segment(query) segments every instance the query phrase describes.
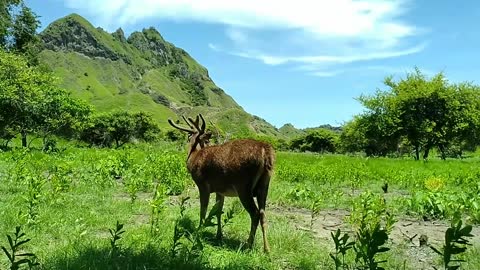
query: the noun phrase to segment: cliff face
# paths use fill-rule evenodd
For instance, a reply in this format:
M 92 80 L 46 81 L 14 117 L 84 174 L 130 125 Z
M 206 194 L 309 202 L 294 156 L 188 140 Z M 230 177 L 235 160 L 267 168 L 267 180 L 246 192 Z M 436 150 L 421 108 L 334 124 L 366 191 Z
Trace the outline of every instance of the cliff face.
M 70 90 L 76 95 L 89 101 L 101 111 L 123 108 L 128 110 L 149 112 L 165 127 L 167 117 L 177 118 L 179 114 L 203 112 L 209 119 L 220 120 L 220 126 L 241 130 L 242 134 L 254 134 L 279 135 L 278 130 L 264 121 L 247 113 L 227 94 L 212 81 L 206 68 L 197 63 L 186 51 L 171 44 L 153 27 L 134 32 L 127 38 L 121 28 L 110 34 L 100 28 L 96 28 L 86 20 L 77 14 L 73 14 L 53 22 L 40 34 L 44 47 L 40 57 L 62 80 L 62 86 Z

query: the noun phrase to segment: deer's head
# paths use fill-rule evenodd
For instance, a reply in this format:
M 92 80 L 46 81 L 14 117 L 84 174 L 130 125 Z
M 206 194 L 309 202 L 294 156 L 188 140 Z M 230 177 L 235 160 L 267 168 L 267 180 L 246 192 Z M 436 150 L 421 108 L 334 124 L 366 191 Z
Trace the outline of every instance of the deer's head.
M 206 125 L 203 117 L 200 113 L 199 115 L 197 115 L 195 120 L 189 117 L 188 120 L 183 115 L 182 118 L 187 123 L 188 128 L 182 127 L 176 124 L 170 119 L 168 119 L 169 124 L 175 128 L 187 133 L 189 142 L 189 152 L 188 157 L 195 151 L 209 145 L 209 141 L 212 134 L 209 132 L 205 132 Z M 201 124 L 199 123 L 201 119 Z

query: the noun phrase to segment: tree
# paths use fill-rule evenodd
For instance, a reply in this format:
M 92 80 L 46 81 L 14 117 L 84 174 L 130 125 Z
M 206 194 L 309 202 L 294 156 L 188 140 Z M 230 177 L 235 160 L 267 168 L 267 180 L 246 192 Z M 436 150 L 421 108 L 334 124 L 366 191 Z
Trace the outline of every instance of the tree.
M 40 22 L 37 15 L 29 8 L 22 3 L 20 13 L 16 16 L 15 16 L 11 34 L 13 39 L 12 49 L 17 52 L 27 57 L 29 64 L 34 65 L 38 65 L 38 57 L 39 49 L 38 45 L 40 40 L 37 35 L 36 31 L 40 26 Z
M 342 132 L 339 138 L 339 145 L 342 152 L 347 153 L 364 152 L 366 148 L 368 143 L 368 139 L 366 137 L 366 127 L 367 126 L 363 125 L 364 119 L 360 116 L 356 116 L 351 120 L 343 125 Z
M 132 113 L 127 111 L 116 111 L 114 112 L 99 114 L 93 117 L 88 125 L 83 130 L 81 134 L 80 139 L 93 145 L 108 147 L 111 147 L 114 142 L 117 148 L 120 147 L 134 139 L 146 141 L 152 141 L 157 138 L 158 134 L 160 131 L 157 125 L 153 121 L 150 115 L 143 112 Z
M 318 152 L 322 153 L 325 152 L 329 152 L 333 153 L 336 151 L 338 142 L 339 135 L 337 133 L 330 130 L 321 128 L 310 132 L 306 135 L 292 140 L 290 144 L 290 148 L 296 150 L 305 151 Z
M 7 50 L 14 50 L 24 54 L 28 47 L 39 41 L 35 31 L 40 27 L 40 22 L 37 15 L 32 10 L 26 6 L 22 0 L 0 0 L 0 44 Z
M 0 136 L 8 142 L 13 137 L 20 133 L 22 140 L 22 146 L 27 147 L 27 137 L 28 133 L 36 133 L 42 136 L 46 136 L 68 127 L 73 127 L 83 120 L 90 112 L 90 107 L 86 103 L 72 98 L 68 92 L 57 87 L 56 78 L 49 73 L 44 72 L 35 67 L 30 67 L 24 57 L 1 51 L 0 52 L 0 126 L 3 130 Z
M 428 78 L 417 69 L 398 82 L 393 81 L 392 77 L 387 77 L 383 83 L 390 88 L 385 91 L 377 91 L 373 96 L 362 96 L 358 99 L 368 110 L 362 117 L 366 121 L 362 124 L 367 126 L 365 135 L 367 139 L 390 144 L 394 142 L 398 144 L 403 137 L 414 148 L 416 161 L 420 159 L 420 151 L 423 151 L 423 158 L 427 159 L 432 148 L 437 147 L 442 154 L 455 142 L 463 144 L 466 140 L 472 140 L 465 134 L 471 134 L 479 130 L 478 112 L 480 112 L 478 87 L 468 84 L 450 85 L 442 73 L 435 74 L 432 78 Z M 395 145 L 384 145 L 388 151 L 392 151 Z M 444 153 L 441 158 L 445 158 Z
M 22 3 L 22 0 L 0 0 L 0 45 L 4 48 L 6 48 L 14 20 L 14 11 L 16 7 Z

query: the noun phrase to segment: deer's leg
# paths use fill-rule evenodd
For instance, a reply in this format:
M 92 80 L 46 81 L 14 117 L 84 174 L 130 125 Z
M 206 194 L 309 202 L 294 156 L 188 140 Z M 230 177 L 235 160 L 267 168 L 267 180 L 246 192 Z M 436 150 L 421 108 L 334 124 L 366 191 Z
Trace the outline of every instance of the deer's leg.
M 259 207 L 260 221 L 262 232 L 264 247 L 264 251 L 268 254 L 270 250 L 268 242 L 266 230 L 267 222 L 265 213 L 266 201 L 268 193 L 269 183 L 270 177 L 268 174 L 264 174 L 261 179 L 257 190 L 256 191 L 258 206 Z
M 251 228 L 248 240 L 247 241 L 247 247 L 249 248 L 253 247 L 253 244 L 257 227 L 258 227 L 260 215 L 259 216 L 259 211 L 255 203 L 253 196 L 250 191 L 245 194 L 245 193 L 239 195 L 240 200 L 242 204 L 249 214 L 251 219 Z
M 221 217 L 223 209 L 224 201 L 224 196 L 218 193 L 216 193 L 216 203 L 218 204 L 219 210 L 217 214 L 217 234 L 216 236 L 218 240 L 221 240 L 222 238 L 222 228 Z
M 201 188 L 199 185 L 200 201 L 200 226 L 202 226 L 205 220 L 206 215 L 208 207 L 209 201 L 210 193 L 207 188 Z

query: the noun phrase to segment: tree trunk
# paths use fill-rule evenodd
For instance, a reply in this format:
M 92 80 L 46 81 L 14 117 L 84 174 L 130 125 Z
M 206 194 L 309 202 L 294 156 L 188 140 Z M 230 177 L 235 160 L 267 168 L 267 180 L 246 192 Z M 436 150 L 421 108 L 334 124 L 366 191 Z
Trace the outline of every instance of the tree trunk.
M 430 148 L 429 146 L 426 146 L 423 156 L 423 159 L 426 160 L 428 159 Z
M 22 147 L 27 147 L 27 132 L 24 130 L 21 131 Z
M 446 160 L 445 146 L 444 148 L 441 144 L 439 147 L 439 149 L 441 154 L 441 158 L 442 160 Z
M 415 147 L 415 160 L 419 160 L 420 155 L 419 151 L 420 153 L 419 147 L 417 144 Z

